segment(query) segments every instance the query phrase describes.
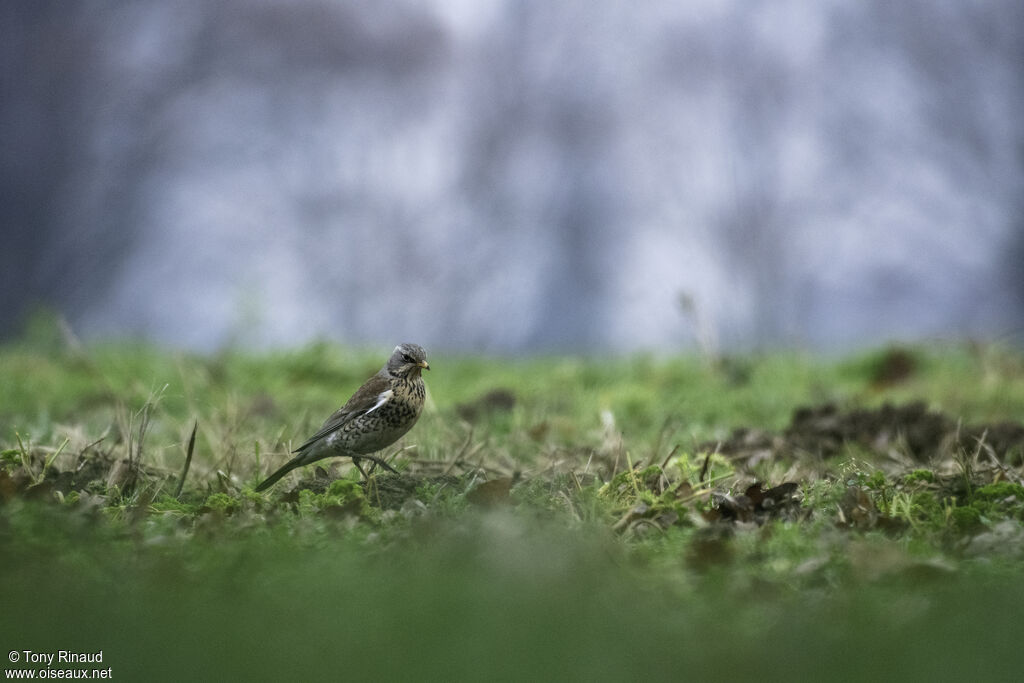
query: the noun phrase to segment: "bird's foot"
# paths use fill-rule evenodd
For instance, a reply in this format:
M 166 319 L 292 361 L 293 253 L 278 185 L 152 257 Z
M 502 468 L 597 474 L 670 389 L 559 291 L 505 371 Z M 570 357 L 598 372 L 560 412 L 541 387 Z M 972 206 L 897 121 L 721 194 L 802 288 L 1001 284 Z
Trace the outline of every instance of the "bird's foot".
M 364 456 L 354 457 L 352 459 L 353 463 L 361 473 L 364 480 L 368 478 L 367 472 L 362 468 L 360 460 L 368 460 L 374 464 L 374 467 L 379 466 L 394 474 L 398 474 L 398 471 L 381 459 L 373 456 Z M 372 468 L 370 472 L 374 472 Z

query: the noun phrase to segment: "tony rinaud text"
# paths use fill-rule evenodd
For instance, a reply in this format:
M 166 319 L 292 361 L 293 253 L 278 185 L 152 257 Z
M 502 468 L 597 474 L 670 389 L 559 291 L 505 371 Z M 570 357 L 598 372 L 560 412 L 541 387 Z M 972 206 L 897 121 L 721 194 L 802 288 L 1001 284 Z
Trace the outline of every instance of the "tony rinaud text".
M 24 661 L 27 663 L 45 664 L 51 666 L 55 663 L 102 663 L 103 659 L 103 651 L 89 653 L 60 650 L 59 651 L 46 653 L 42 652 L 22 651 L 24 656 Z

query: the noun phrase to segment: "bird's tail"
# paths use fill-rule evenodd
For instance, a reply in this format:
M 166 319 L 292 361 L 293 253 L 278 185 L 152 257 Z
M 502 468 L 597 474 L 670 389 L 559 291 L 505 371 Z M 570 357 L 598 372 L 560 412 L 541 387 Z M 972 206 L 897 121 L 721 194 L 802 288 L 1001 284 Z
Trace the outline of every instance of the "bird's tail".
M 312 457 L 309 451 L 300 450 L 299 454 L 272 474 L 255 488 L 255 492 L 261 492 L 269 488 L 291 471 L 299 467 L 310 464 L 326 456 L 322 454 L 317 457 Z M 391 465 L 379 458 L 369 455 L 352 455 L 347 456 L 351 457 L 365 477 L 365 473 L 359 465 L 359 460 L 368 460 L 393 473 L 399 473 Z
M 308 463 L 304 453 L 301 453 L 288 462 L 272 474 L 255 488 L 255 492 L 262 492 L 270 487 L 291 471 Z

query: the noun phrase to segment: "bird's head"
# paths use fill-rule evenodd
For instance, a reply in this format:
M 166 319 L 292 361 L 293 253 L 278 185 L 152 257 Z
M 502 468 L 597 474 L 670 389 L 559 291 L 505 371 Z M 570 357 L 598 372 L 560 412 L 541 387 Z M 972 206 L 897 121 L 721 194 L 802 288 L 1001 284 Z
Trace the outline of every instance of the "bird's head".
M 387 370 L 391 376 L 405 378 L 416 378 L 422 370 L 430 370 L 429 365 L 426 360 L 426 351 L 418 345 L 410 343 L 403 343 L 396 347 L 387 364 Z

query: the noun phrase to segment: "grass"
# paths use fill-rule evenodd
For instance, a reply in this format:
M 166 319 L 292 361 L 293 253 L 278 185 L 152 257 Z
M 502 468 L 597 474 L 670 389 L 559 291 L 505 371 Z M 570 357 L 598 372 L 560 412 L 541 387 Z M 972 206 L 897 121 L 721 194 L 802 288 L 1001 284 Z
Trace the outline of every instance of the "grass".
M 936 679 L 1011 680 L 1021 665 L 1016 614 L 1024 607 L 1024 496 L 1018 452 L 967 438 L 968 425 L 1019 422 L 1024 414 L 1024 356 L 986 345 L 885 349 L 839 360 L 778 353 L 711 362 L 692 356 L 601 358 L 473 358 L 431 354 L 429 407 L 412 433 L 388 453 L 403 475 L 374 477 L 364 488 L 347 463 L 324 461 L 327 472 L 300 469 L 262 496 L 251 489 L 382 363 L 382 352 L 323 345 L 257 355 L 231 351 L 209 358 L 127 343 L 67 350 L 44 329 L 0 349 L 0 604 L 0 639 L 10 650 L 99 651 L 117 679 L 464 679 L 923 680 Z M 898 429 L 887 442 L 851 439 L 823 456 L 782 444 L 767 459 L 735 455 L 734 429 L 777 445 L 798 407 L 834 404 L 839 415 L 919 400 L 958 423 L 963 439 L 944 438 L 923 461 Z

